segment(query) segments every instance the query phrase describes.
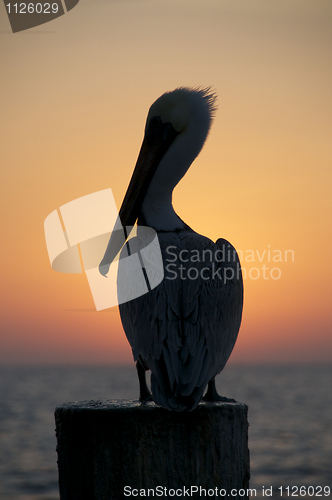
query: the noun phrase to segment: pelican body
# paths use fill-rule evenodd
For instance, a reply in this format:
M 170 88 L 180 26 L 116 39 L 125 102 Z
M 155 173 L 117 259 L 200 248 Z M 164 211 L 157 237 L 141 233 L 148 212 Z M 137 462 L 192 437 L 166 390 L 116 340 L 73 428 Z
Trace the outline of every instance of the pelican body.
M 140 401 L 153 400 L 157 404 L 173 411 L 193 410 L 202 399 L 209 401 L 228 400 L 218 395 L 215 385 L 215 376 L 224 368 L 236 341 L 241 322 L 243 303 L 243 284 L 240 263 L 235 249 L 225 239 L 218 239 L 216 243 L 194 232 L 175 212 L 172 205 L 172 192 L 202 148 L 207 137 L 215 109 L 215 96 L 207 89 L 180 88 L 162 95 L 150 108 L 147 119 L 144 139 L 133 175 L 118 216 L 123 227 L 138 224 L 138 237 L 140 226 L 149 226 L 157 232 L 164 268 L 164 278 L 158 286 L 141 297 L 119 305 L 121 320 L 135 360 L 140 384 Z M 106 276 L 111 262 L 122 246 L 113 235 L 110 240 L 99 271 Z M 146 370 L 151 370 L 151 394 L 147 386 L 145 375 Z

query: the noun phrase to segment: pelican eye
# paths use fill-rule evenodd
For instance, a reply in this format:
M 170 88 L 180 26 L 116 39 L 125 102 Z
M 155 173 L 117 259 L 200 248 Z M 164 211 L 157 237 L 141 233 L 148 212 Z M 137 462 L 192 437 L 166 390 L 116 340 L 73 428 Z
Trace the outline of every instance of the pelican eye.
M 171 123 L 163 123 L 161 117 L 162 116 L 155 116 L 150 119 L 145 135 L 149 139 L 156 142 L 162 141 L 168 141 L 172 142 L 179 133 L 176 131 Z

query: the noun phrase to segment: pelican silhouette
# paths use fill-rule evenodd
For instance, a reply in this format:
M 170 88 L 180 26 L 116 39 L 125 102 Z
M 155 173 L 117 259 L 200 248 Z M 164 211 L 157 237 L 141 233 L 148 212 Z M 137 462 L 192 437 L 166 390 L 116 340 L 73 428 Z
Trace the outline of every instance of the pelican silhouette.
M 152 227 L 157 233 L 164 265 L 164 279 L 158 286 L 140 297 L 120 305 L 120 314 L 125 333 L 132 348 L 140 385 L 140 401 L 154 400 L 156 404 L 175 411 L 193 410 L 202 399 L 209 401 L 235 401 L 218 395 L 214 378 L 224 367 L 234 347 L 240 326 L 243 306 L 243 284 L 239 260 L 235 249 L 225 239 L 218 239 L 216 243 L 194 232 L 175 212 L 172 205 L 172 192 L 201 150 L 207 137 L 215 110 L 216 97 L 209 88 L 187 88 L 181 87 L 158 98 L 150 108 L 146 123 L 144 138 L 135 169 L 118 216 L 123 227 L 135 225 Z M 119 242 L 112 235 L 99 269 L 106 276 L 111 262 L 119 250 Z M 146 382 L 146 370 L 151 370 L 151 395 Z

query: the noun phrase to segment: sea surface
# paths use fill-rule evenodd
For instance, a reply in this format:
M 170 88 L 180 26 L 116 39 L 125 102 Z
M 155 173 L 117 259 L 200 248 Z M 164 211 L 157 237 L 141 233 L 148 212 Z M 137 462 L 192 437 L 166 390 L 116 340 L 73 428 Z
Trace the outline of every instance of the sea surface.
M 251 462 L 251 488 L 257 488 L 257 497 L 262 497 L 262 488 L 273 488 L 273 498 L 280 498 L 279 486 L 329 486 L 332 490 L 332 365 L 305 365 L 247 366 L 229 364 L 217 378 L 219 393 L 249 405 L 249 443 Z M 57 477 L 57 463 L 54 415 L 54 408 L 64 402 L 120 398 L 138 399 L 138 387 L 134 365 L 130 366 L 90 367 L 0 367 L 0 500 L 59 500 Z M 283 499 L 288 496 L 284 490 Z

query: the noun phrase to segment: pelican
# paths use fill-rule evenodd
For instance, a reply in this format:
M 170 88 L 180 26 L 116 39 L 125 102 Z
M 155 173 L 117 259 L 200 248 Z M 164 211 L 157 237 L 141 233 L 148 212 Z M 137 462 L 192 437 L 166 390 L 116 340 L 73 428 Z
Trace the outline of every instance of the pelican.
M 122 226 L 147 226 L 157 231 L 164 267 L 164 278 L 160 284 L 146 294 L 119 306 L 121 319 L 125 333 L 132 349 L 138 375 L 141 401 L 153 401 L 158 405 L 173 411 L 194 410 L 200 401 L 235 401 L 218 395 L 214 379 L 223 369 L 234 347 L 240 326 L 243 306 L 243 284 L 239 259 L 233 246 L 224 239 L 213 241 L 194 232 L 175 212 L 172 205 L 173 190 L 202 149 L 208 134 L 216 108 L 216 97 L 210 88 L 188 88 L 180 87 L 159 97 L 150 108 L 146 122 L 144 138 L 135 168 L 119 213 Z M 112 235 L 99 268 L 100 272 L 105 276 L 121 245 L 116 240 L 116 236 Z M 151 393 L 146 382 L 146 373 L 151 369 Z

